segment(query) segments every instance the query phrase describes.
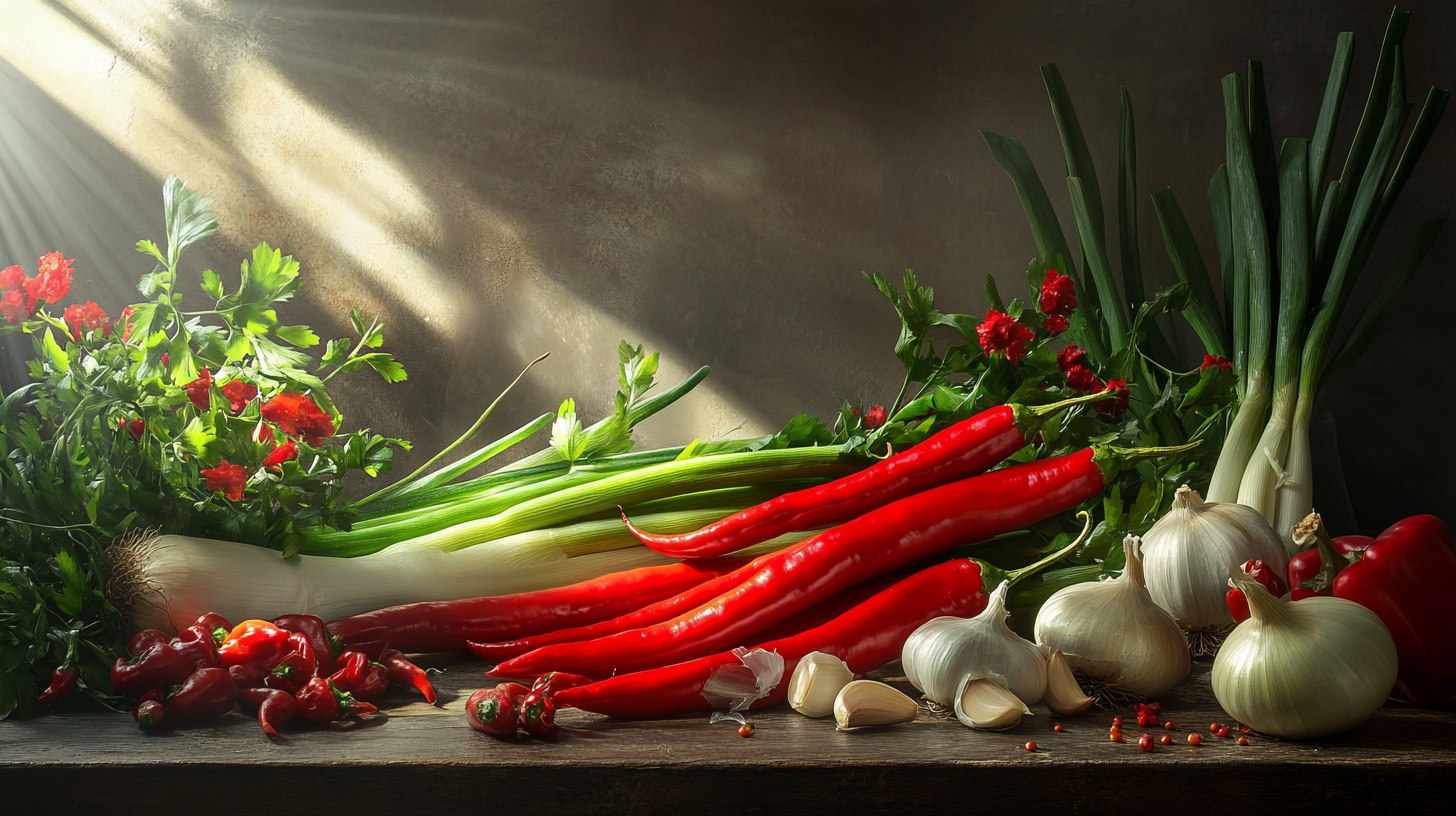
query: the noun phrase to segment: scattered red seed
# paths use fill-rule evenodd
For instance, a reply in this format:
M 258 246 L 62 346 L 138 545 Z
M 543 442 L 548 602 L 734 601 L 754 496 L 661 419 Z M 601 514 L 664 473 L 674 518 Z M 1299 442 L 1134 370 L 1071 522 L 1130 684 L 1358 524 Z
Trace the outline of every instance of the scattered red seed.
M 1119 730 L 1113 730 L 1110 735 L 1110 740 L 1114 742 L 1125 742 L 1123 733 Z
M 1114 726 L 1121 726 L 1125 720 L 1120 716 L 1116 716 L 1112 721 Z
M 1056 723 L 1054 726 L 1054 731 L 1061 734 L 1065 730 L 1063 725 L 1060 723 Z
M 1229 729 L 1226 727 L 1221 727 L 1217 732 L 1218 737 L 1227 737 L 1229 734 Z
M 1201 744 L 1201 739 L 1200 735 L 1196 733 L 1193 733 L 1188 736 L 1187 740 L 1190 745 L 1197 746 Z
M 1146 752 L 1150 752 L 1154 750 L 1154 741 L 1151 734 L 1145 734 L 1138 740 L 1138 745 L 1140 749 Z
M 1246 736 L 1240 736 L 1237 741 L 1237 744 L 1241 746 L 1245 746 L 1249 744 Z
M 1028 741 L 1024 746 L 1026 750 L 1030 752 L 1034 752 L 1038 750 L 1036 743 L 1033 741 Z
M 738 730 L 739 737 L 748 738 L 754 736 L 755 728 L 752 723 L 744 723 Z
M 1216 733 L 1222 726 L 1216 722 L 1209 725 L 1209 730 Z
M 1169 735 L 1165 735 L 1161 737 L 1160 742 L 1165 745 L 1171 745 L 1173 741 L 1172 737 Z
M 1147 704 L 1147 708 L 1155 715 L 1160 715 L 1162 711 L 1161 704 L 1158 702 L 1154 702 Z
M 1172 721 L 1168 721 L 1164 723 L 1165 729 L 1169 731 L 1176 731 L 1177 729 L 1176 725 Z

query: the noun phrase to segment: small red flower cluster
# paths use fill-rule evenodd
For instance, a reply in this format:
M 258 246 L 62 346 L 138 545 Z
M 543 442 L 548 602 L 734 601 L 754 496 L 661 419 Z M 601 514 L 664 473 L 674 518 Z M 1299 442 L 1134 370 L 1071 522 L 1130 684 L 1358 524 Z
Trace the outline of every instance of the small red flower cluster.
M 887 411 L 882 405 L 874 405 L 867 410 L 863 418 L 863 427 L 868 430 L 872 430 L 881 426 L 885 423 L 887 416 Z
M 1026 343 L 1035 337 L 1031 329 L 1013 320 L 1008 314 L 991 309 L 987 313 L 985 319 L 976 328 L 982 350 L 988 357 L 996 352 L 1005 352 L 1008 360 L 1015 366 L 1026 354 Z
M 308 396 L 293 392 L 282 392 L 264 403 L 261 409 L 262 418 L 278 427 L 285 435 L 303 438 L 311 447 L 322 444 L 322 439 L 334 435 L 333 419 L 328 413 L 324 412 Z
M 257 396 L 258 388 L 254 385 L 238 380 L 231 380 L 222 386 L 222 392 L 225 398 L 229 401 L 230 409 L 234 414 L 240 413 L 249 402 Z
M 241 465 L 232 464 L 223 459 L 216 468 L 200 470 L 201 474 L 206 478 L 206 484 L 209 491 L 222 491 L 227 499 L 236 501 L 241 500 L 248 474 L 247 469 Z
M 113 326 L 109 318 L 99 306 L 90 300 L 83 305 L 73 304 L 67 307 L 63 313 L 63 318 L 69 329 L 73 339 L 79 341 L 85 332 L 94 329 L 99 329 L 103 337 L 111 337 Z
M 214 379 L 209 367 L 204 366 L 197 379 L 183 386 L 188 395 L 189 400 L 198 411 L 207 411 L 210 407 L 210 394 Z
M 1210 354 L 1205 354 L 1204 359 L 1199 368 L 1199 371 L 1216 366 L 1226 372 L 1232 370 L 1232 365 L 1225 356 L 1214 356 Z
M 20 267 L 12 266 L 0 271 L 0 313 L 7 322 L 15 323 L 34 315 L 41 302 L 54 303 L 62 299 L 68 294 L 73 271 L 71 265 L 74 259 L 64 259 L 60 252 L 51 252 L 38 260 L 39 273 L 35 278 L 27 278 Z
M 1073 282 L 1069 276 L 1060 274 L 1054 269 L 1049 269 L 1041 286 L 1039 303 L 1040 311 L 1047 315 L 1042 325 L 1049 331 L 1051 336 L 1055 336 L 1067 330 L 1069 326 L 1068 316 L 1077 305 Z
M 1058 366 L 1067 378 L 1069 388 L 1078 393 L 1088 394 L 1103 391 L 1109 392 L 1109 398 L 1096 404 L 1100 412 L 1109 413 L 1116 419 L 1129 408 L 1130 392 L 1124 380 L 1112 380 L 1105 383 L 1092 371 L 1088 363 L 1086 351 L 1071 343 L 1058 354 Z

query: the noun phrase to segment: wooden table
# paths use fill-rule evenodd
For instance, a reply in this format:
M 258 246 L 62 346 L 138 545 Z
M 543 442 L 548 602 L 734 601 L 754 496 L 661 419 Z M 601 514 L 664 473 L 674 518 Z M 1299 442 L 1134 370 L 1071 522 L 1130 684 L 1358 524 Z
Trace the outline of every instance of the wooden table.
M 1433 711 L 1391 705 L 1351 733 L 1320 741 L 1293 743 L 1254 737 L 1246 747 L 1208 734 L 1208 723 L 1229 721 L 1211 697 L 1207 665 L 1196 665 L 1188 683 L 1162 700 L 1166 716 L 1180 725 L 1173 744 L 1146 754 L 1136 747 L 1137 726 L 1125 725 L 1128 741 L 1117 745 L 1107 739 L 1112 712 L 1097 711 L 1064 720 L 1066 733 L 1053 733 L 1054 717 L 1042 706 L 1010 732 L 978 732 L 927 711 L 907 726 L 840 734 L 828 720 L 809 720 L 782 706 L 754 714 L 757 736 L 743 740 L 731 724 L 708 725 L 706 715 L 643 722 L 617 721 L 572 710 L 560 714 L 561 732 L 554 739 L 497 740 L 467 728 L 461 711 L 468 692 L 484 684 L 482 664 L 437 658 L 440 705 L 432 707 L 402 691 L 390 691 L 381 715 L 330 730 L 291 726 L 284 739 L 272 743 L 240 710 L 211 726 L 146 736 L 123 714 L 60 714 L 0 723 L 0 801 L 6 814 L 93 812 L 204 813 L 417 813 L 484 807 L 494 812 L 691 814 L 1024 811 L 1040 808 L 1257 813 L 1269 810 L 1380 813 L 1450 812 L 1456 789 L 1456 706 Z M 1196 730 L 1205 738 L 1202 747 L 1189 747 L 1185 734 Z M 1029 739 L 1040 747 L 1034 754 L 1022 748 Z

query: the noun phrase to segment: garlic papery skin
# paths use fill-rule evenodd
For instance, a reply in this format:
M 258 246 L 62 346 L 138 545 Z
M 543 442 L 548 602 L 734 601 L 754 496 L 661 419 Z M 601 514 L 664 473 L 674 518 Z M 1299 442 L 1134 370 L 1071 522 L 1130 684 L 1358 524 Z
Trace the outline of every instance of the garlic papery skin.
M 1274 597 L 1254 578 L 1236 572 L 1229 582 L 1247 596 L 1251 617 L 1233 629 L 1215 658 L 1211 678 L 1213 691 L 1220 706 L 1241 723 L 1275 736 L 1292 739 L 1313 738 L 1338 733 L 1360 724 L 1381 707 L 1394 685 L 1398 669 L 1396 649 L 1389 631 L 1375 614 L 1357 603 L 1336 597 L 1312 597 L 1291 603 Z
M 910 635 L 902 649 L 902 663 L 907 679 L 928 698 L 943 705 L 952 706 L 961 683 L 968 675 L 984 675 L 1004 678 L 1004 685 L 1020 699 L 1033 704 L 1041 700 L 1046 686 L 1046 664 L 1044 651 L 1034 644 L 1018 636 L 1008 627 L 1005 600 L 1009 584 L 1004 580 L 990 595 L 986 608 L 974 618 L 938 617 L 925 623 Z
M 844 686 L 835 699 L 833 708 L 838 730 L 849 730 L 863 727 L 902 724 L 914 720 L 919 712 L 919 706 L 908 696 L 886 684 L 870 680 L 855 680 Z
M 1283 576 L 1289 556 L 1284 542 L 1257 510 L 1237 503 L 1204 502 L 1197 492 L 1185 485 L 1177 490 L 1171 509 L 1142 536 L 1143 570 L 1147 589 L 1153 600 L 1189 629 L 1232 626 L 1233 619 L 1225 599 L 1229 572 L 1251 559 L 1260 559 Z
M 1034 624 L 1035 641 L 1046 649 L 1063 651 L 1075 669 L 1114 688 L 1142 696 L 1157 697 L 1185 680 L 1190 666 L 1189 646 L 1183 630 L 1168 612 L 1153 602 L 1143 584 L 1140 539 L 1128 535 L 1123 542 L 1127 565 L 1119 578 L 1070 586 L 1059 591 L 1044 603 Z
M 1094 704 L 1094 699 L 1086 695 L 1077 681 L 1069 660 L 1061 650 L 1055 650 L 1048 659 L 1048 680 L 1044 701 L 1053 712 L 1066 716 L 1075 716 L 1086 712 Z
M 1005 730 L 1018 725 L 1023 716 L 1033 713 L 1020 699 L 995 679 L 983 676 L 967 676 L 960 685 L 955 696 L 954 710 L 958 720 L 967 726 L 984 730 Z
M 855 678 L 845 662 L 834 656 L 816 651 L 804 656 L 798 663 L 793 672 L 787 694 L 788 701 L 793 709 L 806 716 L 813 718 L 825 717 L 834 713 L 834 705 L 840 691 Z

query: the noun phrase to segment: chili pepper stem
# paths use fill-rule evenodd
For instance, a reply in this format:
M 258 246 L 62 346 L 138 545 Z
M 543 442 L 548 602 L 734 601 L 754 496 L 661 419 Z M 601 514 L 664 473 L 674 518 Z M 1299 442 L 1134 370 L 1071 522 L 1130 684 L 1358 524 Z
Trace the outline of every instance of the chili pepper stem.
M 1202 440 L 1196 440 L 1184 445 L 1160 447 L 1124 448 L 1107 445 L 1094 445 L 1093 463 L 1103 472 L 1104 480 L 1110 483 L 1116 474 L 1132 467 L 1140 462 L 1188 452 L 1201 445 Z
M 1092 529 L 1092 518 L 1090 513 L 1086 511 L 1081 511 L 1076 514 L 1084 522 L 1084 528 L 1075 540 L 1067 546 L 1032 564 L 1008 573 L 1006 578 L 1008 589 L 1027 576 L 1034 574 L 1072 553 L 1086 541 Z
M 1045 423 L 1066 409 L 1079 405 L 1100 402 L 1108 399 L 1110 395 L 1106 389 L 1039 406 L 1031 406 L 1016 404 L 1008 406 L 1012 409 L 1015 418 L 1014 422 L 1029 443 Z

